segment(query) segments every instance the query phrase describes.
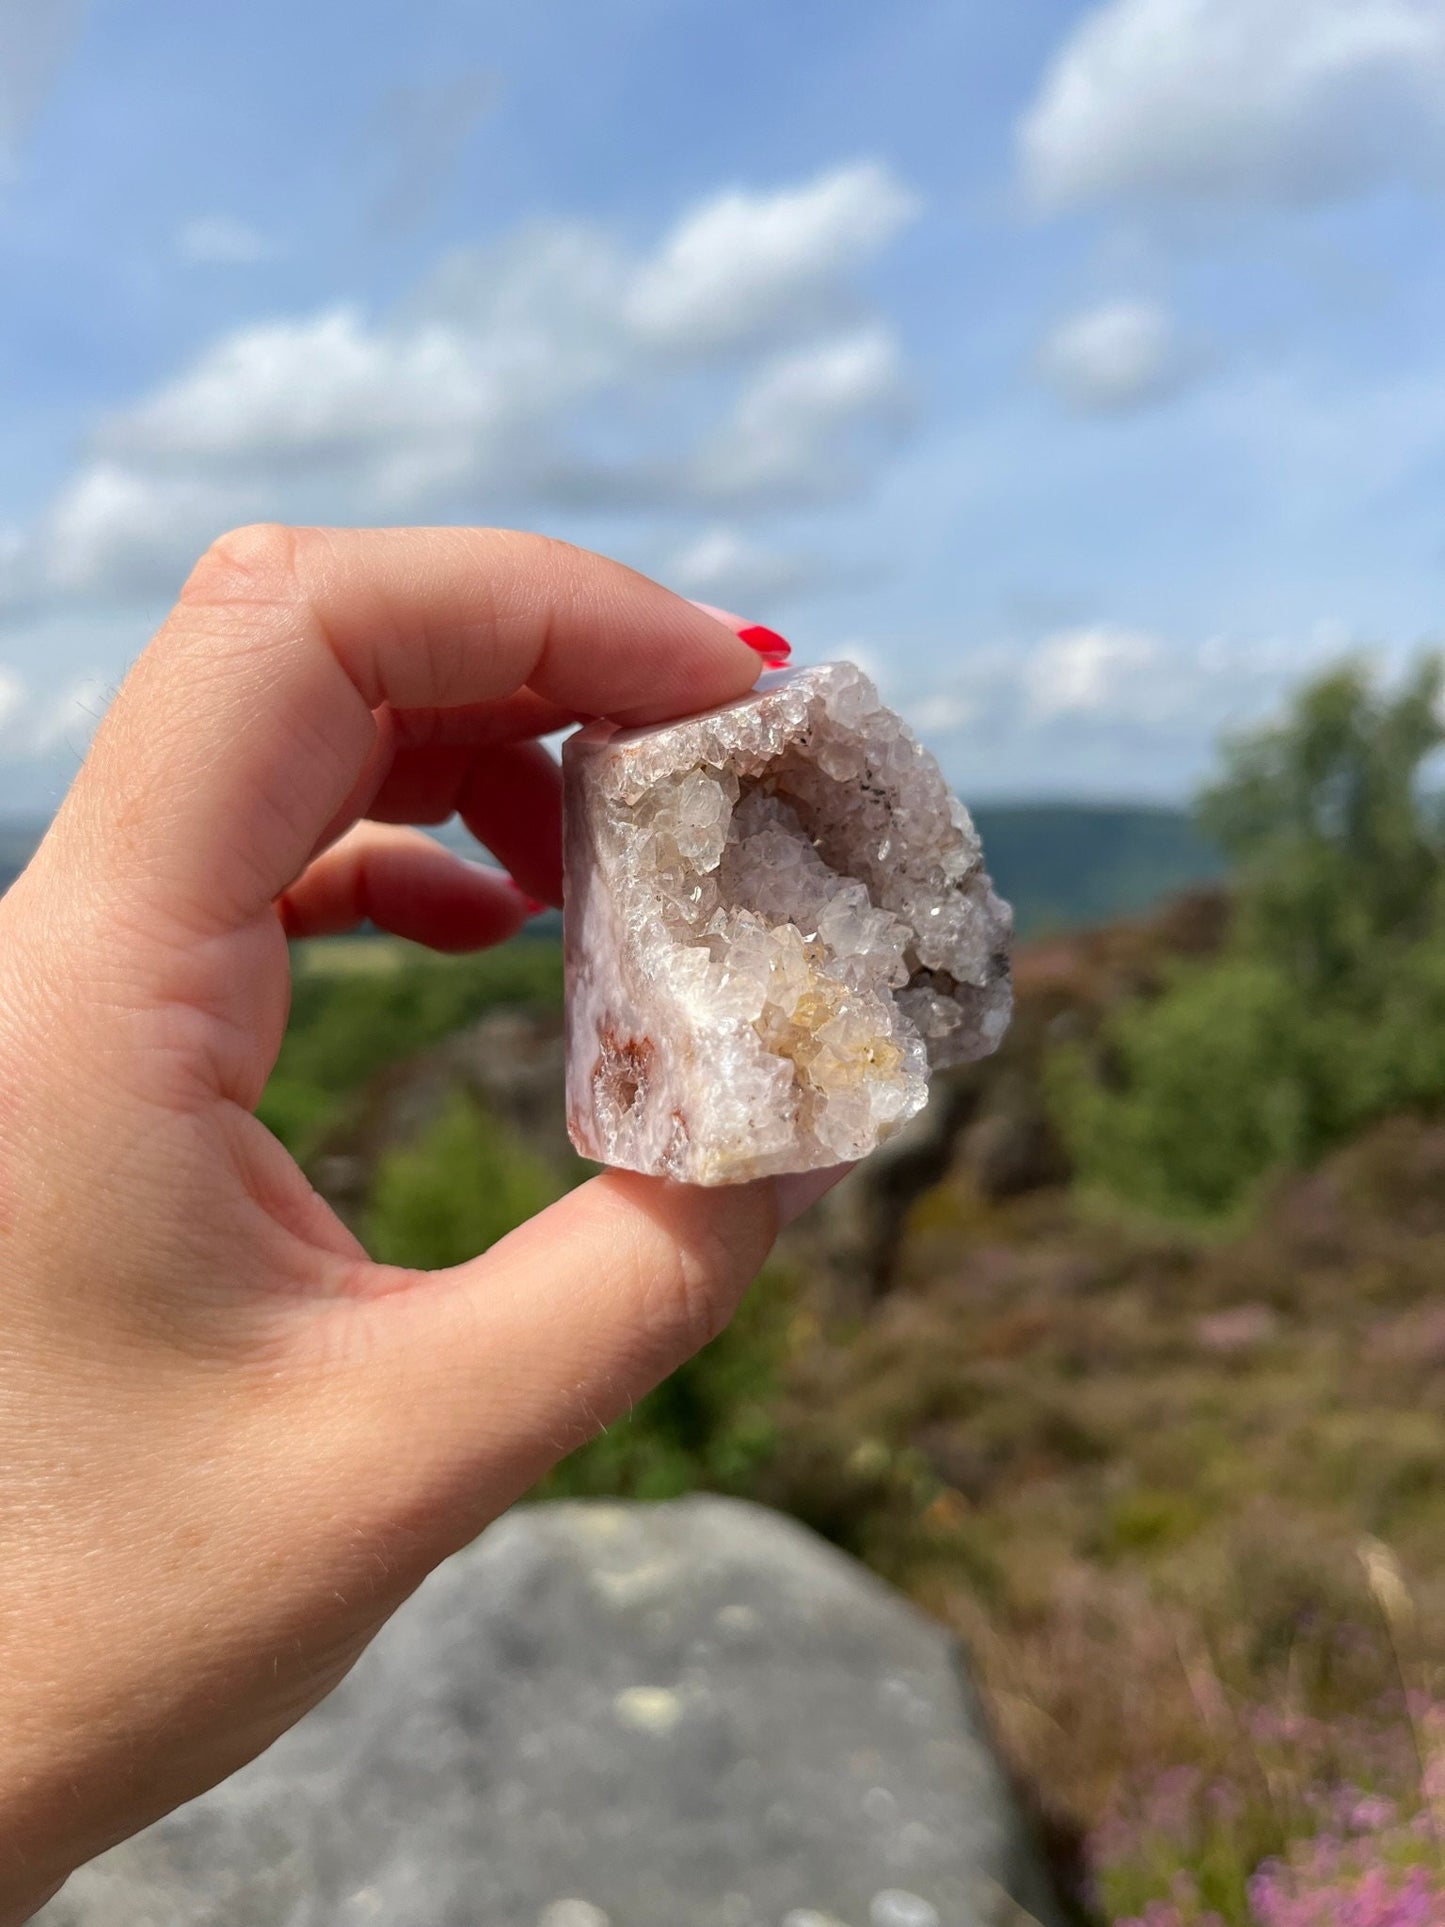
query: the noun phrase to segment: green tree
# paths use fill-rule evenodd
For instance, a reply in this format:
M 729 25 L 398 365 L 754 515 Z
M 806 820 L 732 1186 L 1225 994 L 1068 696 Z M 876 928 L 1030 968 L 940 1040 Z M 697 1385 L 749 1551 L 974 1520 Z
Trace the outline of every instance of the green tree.
M 1213 1216 L 1231 1210 L 1265 1171 L 1306 1158 L 1310 1147 L 1309 1093 L 1299 1004 L 1286 977 L 1266 964 L 1234 959 L 1221 966 L 1183 972 L 1167 992 L 1153 1001 L 1127 1005 L 1105 1026 L 1101 1052 L 1076 1047 L 1058 1052 L 1050 1068 L 1051 1094 L 1064 1123 L 1076 1166 L 1090 1183 L 1163 1215 Z
M 1382 960 L 1440 927 L 1442 856 L 1445 849 L 1441 808 L 1426 786 L 1426 766 L 1445 741 L 1441 659 L 1432 654 L 1420 660 L 1397 691 L 1384 688 L 1361 660 L 1348 663 L 1306 685 L 1286 720 L 1227 741 L 1222 776 L 1199 801 L 1200 824 L 1234 864 L 1241 946 L 1286 968 L 1302 993 L 1351 993 L 1378 981 Z
M 1234 1210 L 1273 1170 L 1308 1164 L 1377 1116 L 1445 1104 L 1445 813 L 1430 786 L 1430 762 L 1445 742 L 1441 662 L 1433 655 L 1419 662 L 1396 690 L 1387 689 L 1358 661 L 1307 684 L 1285 719 L 1227 743 L 1222 775 L 1200 801 L 1201 825 L 1233 861 L 1233 935 L 1220 958 L 1178 970 L 1161 997 L 1124 1005 L 1108 1019 L 1094 1045 L 1057 1051 L 1049 1068 L 1050 1093 L 1083 1179 L 1160 1213 L 1210 1216 Z

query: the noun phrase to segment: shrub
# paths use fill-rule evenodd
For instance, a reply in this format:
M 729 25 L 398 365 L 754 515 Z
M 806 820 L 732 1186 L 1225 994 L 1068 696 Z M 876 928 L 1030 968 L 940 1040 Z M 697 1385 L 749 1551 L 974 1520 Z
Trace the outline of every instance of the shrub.
M 454 1265 L 480 1253 L 558 1196 L 561 1187 L 553 1175 L 473 1100 L 455 1092 L 435 1124 L 413 1144 L 390 1151 L 379 1161 L 366 1220 L 366 1242 L 373 1255 L 383 1262 L 430 1269 Z
M 1445 1104 L 1445 818 L 1424 780 L 1425 761 L 1442 746 L 1441 664 L 1430 657 L 1394 695 L 1379 688 L 1361 665 L 1348 665 L 1304 688 L 1289 719 L 1227 745 L 1225 775 L 1201 803 L 1203 823 L 1235 862 L 1236 913 L 1231 940 L 1220 958 L 1179 972 L 1160 998 L 1123 1005 L 1107 1020 L 1094 1048 L 1069 1045 L 1056 1052 L 1048 1074 L 1054 1109 L 1080 1174 L 1120 1197 L 1165 1215 L 1214 1216 L 1235 1210 L 1277 1169 L 1310 1163 L 1379 1116 Z
M 519 941 L 466 957 L 439 957 L 410 945 L 374 938 L 341 941 L 333 962 L 348 960 L 350 968 L 334 967 L 328 942 L 293 946 L 293 990 L 290 1020 L 278 1061 L 259 1108 L 261 1119 L 303 1161 L 337 1118 L 343 1100 L 387 1065 L 424 1049 L 496 1007 L 507 1004 L 560 1005 L 562 993 L 561 945 L 543 940 Z
M 1285 977 L 1267 964 L 1232 960 L 1228 965 L 1189 969 L 1157 1002 L 1126 1005 L 1105 1025 L 1100 1076 L 1096 1054 L 1078 1045 L 1059 1050 L 1048 1067 L 1049 1089 L 1080 1177 L 1164 1215 L 1210 1215 L 1229 1209 L 1266 1170 L 1298 1159 L 1310 1148 L 1305 1066 L 1310 1053 L 1303 1015 Z
M 651 1501 L 677 1497 L 698 1489 L 746 1495 L 776 1449 L 777 1435 L 771 1408 L 791 1298 L 790 1283 L 777 1267 L 767 1269 L 727 1329 L 609 1429 L 566 1459 L 547 1479 L 540 1497 L 609 1497 Z

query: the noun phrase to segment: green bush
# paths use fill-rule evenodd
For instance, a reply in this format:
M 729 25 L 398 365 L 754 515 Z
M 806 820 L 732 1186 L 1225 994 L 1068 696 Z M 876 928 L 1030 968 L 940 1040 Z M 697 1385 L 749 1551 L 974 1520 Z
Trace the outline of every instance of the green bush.
M 1374 1119 L 1402 1110 L 1437 1109 L 1445 1100 L 1445 822 L 1424 768 L 1444 740 L 1441 665 L 1431 657 L 1393 694 L 1379 688 L 1362 665 L 1348 665 L 1305 687 L 1290 718 L 1227 746 L 1225 774 L 1202 801 L 1203 823 L 1235 862 L 1235 931 L 1219 959 L 1180 970 L 1160 997 L 1121 1006 L 1092 1044 L 1056 1050 L 1046 1073 L 1054 1108 L 1081 1178 L 1148 1210 L 1175 1216 L 1216 1216 L 1237 1210 L 1273 1171 L 1308 1165 Z
M 262 1119 L 295 1156 L 305 1159 L 340 1115 L 343 1100 L 385 1066 L 429 1047 L 492 1009 L 509 1004 L 558 1007 L 562 998 L 561 945 L 545 940 L 519 941 L 471 956 L 443 957 L 386 939 L 365 939 L 334 947 L 353 967 L 332 968 L 332 947 L 326 943 L 293 947 L 293 989 L 290 1022 L 275 1069 L 258 1111 Z
M 616 1497 L 660 1501 L 700 1489 L 745 1494 L 776 1449 L 776 1430 L 769 1412 L 781 1361 L 792 1292 L 788 1279 L 774 1266 L 764 1271 L 727 1330 L 601 1435 L 567 1458 L 543 1485 L 542 1497 Z
M 1301 1013 L 1286 978 L 1266 965 L 1233 961 L 1227 966 L 1190 970 L 1156 1002 L 1127 1005 L 1105 1026 L 1101 1073 L 1097 1054 L 1077 1045 L 1058 1052 L 1049 1066 L 1050 1090 L 1081 1178 L 1163 1215 L 1213 1215 L 1230 1208 L 1265 1171 L 1305 1155 L 1308 1105 L 1301 1072 L 1308 1053 Z
M 383 1262 L 430 1270 L 455 1265 L 479 1254 L 556 1198 L 561 1188 L 555 1177 L 487 1112 L 461 1093 L 454 1094 L 433 1126 L 414 1143 L 388 1152 L 378 1163 L 365 1223 L 365 1241 L 373 1256 Z

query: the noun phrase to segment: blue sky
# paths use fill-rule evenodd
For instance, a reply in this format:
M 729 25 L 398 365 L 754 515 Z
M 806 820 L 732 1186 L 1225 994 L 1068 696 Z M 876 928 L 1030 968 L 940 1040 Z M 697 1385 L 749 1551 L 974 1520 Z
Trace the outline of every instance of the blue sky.
M 539 527 L 610 551 L 689 592 L 785 630 L 803 659 L 856 655 L 935 747 L 965 795 L 1185 796 L 1221 727 L 1264 713 L 1302 672 L 1353 645 L 1399 659 L 1437 632 L 1445 568 L 1444 0 L 633 0 L 530 0 L 525 8 L 435 0 L 259 0 L 244 10 L 153 0 L 0 1 L 0 809 L 47 808 L 64 789 L 96 716 L 206 540 L 238 520 L 487 521 Z

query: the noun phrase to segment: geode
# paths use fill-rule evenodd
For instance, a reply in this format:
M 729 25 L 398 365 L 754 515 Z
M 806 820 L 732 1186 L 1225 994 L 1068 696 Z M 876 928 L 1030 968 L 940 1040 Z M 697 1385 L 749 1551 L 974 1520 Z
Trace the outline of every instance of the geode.
M 995 1050 L 1009 1022 L 1011 910 L 994 893 L 971 818 L 927 752 L 857 667 L 838 663 L 766 675 L 753 693 L 701 717 L 637 730 L 593 723 L 565 744 L 568 1127 L 578 1151 L 608 1165 L 710 1186 L 829 1166 L 863 1157 L 925 1105 L 930 1072 Z

